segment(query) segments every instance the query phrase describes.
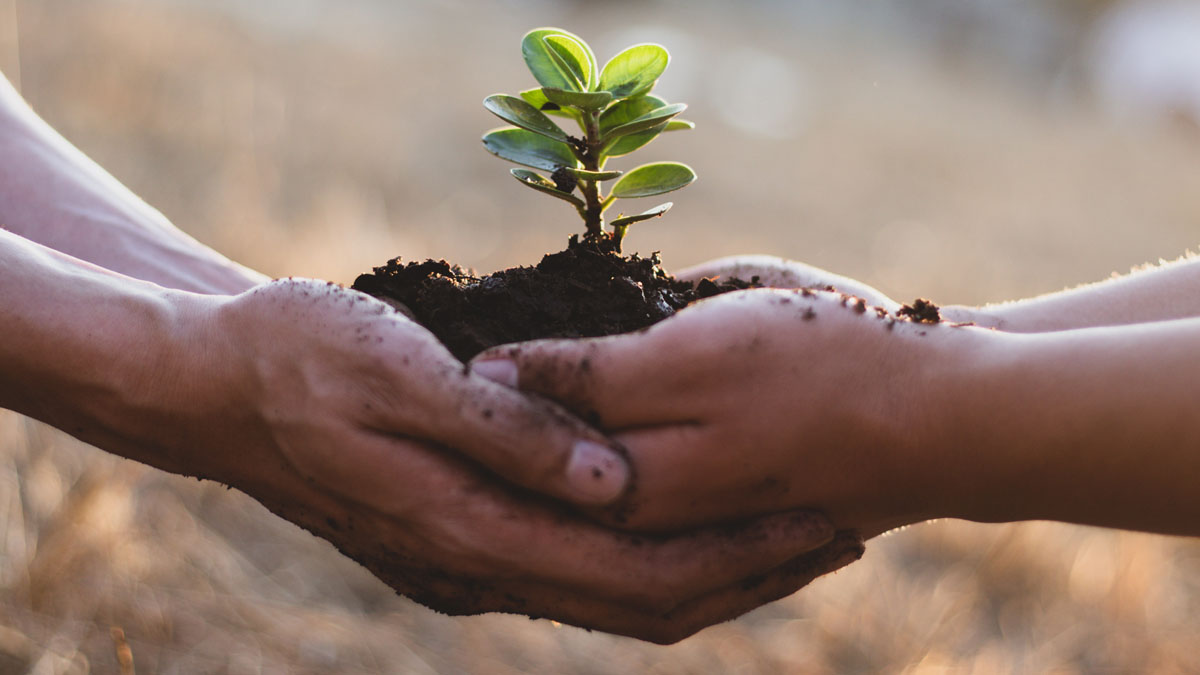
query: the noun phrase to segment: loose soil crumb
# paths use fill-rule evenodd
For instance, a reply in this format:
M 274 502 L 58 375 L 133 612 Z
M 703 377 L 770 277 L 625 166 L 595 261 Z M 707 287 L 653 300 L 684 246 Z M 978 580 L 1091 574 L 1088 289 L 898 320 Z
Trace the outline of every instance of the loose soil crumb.
M 698 284 L 677 280 L 662 270 L 657 252 L 648 258 L 618 255 L 609 241 L 581 241 L 572 236 L 566 251 L 545 255 L 537 266 L 512 268 L 477 278 L 462 268 L 438 259 L 402 264 L 399 257 L 357 278 L 351 287 L 396 306 L 436 335 L 464 363 L 481 351 L 496 345 L 541 338 L 574 338 L 603 336 L 635 331 L 665 319 L 694 301 L 727 292 L 759 286 L 757 276 L 749 281 L 738 279 L 703 279 Z
M 928 300 L 922 298 L 918 298 L 910 305 L 905 305 L 897 312 L 898 316 L 905 317 L 909 317 L 912 321 L 920 323 L 937 323 L 941 320 L 938 306 Z

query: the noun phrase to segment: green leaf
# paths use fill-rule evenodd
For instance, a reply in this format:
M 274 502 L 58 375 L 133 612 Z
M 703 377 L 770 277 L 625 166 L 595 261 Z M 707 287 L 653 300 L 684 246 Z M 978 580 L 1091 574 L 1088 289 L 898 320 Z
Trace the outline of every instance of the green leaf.
M 608 107 L 601 115 L 599 125 L 602 135 L 610 129 L 622 125 L 656 109 L 667 105 L 665 101 L 653 95 L 645 95 L 620 101 Z M 602 153 L 606 157 L 617 157 L 628 154 L 642 147 L 657 137 L 662 130 L 657 128 L 622 137 Z
M 622 136 L 601 152 L 602 157 L 620 157 L 634 152 L 658 137 L 665 130 L 666 124 L 651 129 L 633 134 Z
M 565 36 L 578 42 L 587 56 L 591 72 L 586 80 L 596 82 L 595 72 L 595 56 L 585 42 L 577 36 L 561 29 L 547 27 L 530 30 L 522 39 L 522 54 L 530 71 L 541 86 L 572 90 L 579 88 L 572 83 L 574 77 L 560 67 L 551 52 L 551 48 L 544 39 L 548 36 Z
M 610 129 L 601 135 L 602 141 L 607 143 L 616 138 L 654 128 L 667 123 L 669 119 L 686 109 L 686 104 L 678 103 L 660 107 L 630 121 Z
M 675 162 L 662 162 L 639 166 L 622 176 L 612 187 L 610 197 L 626 199 L 650 196 L 665 193 L 685 187 L 696 179 L 696 175 L 690 167 L 684 164 Z
M 662 216 L 673 206 L 673 202 L 667 202 L 637 215 L 619 217 L 612 220 L 610 224 L 614 227 L 618 227 L 627 226 L 633 223 L 642 221 Z
M 629 122 L 654 110 L 668 105 L 665 101 L 653 95 L 646 95 L 638 97 L 625 99 L 612 105 L 601 114 L 599 122 L 600 129 L 602 133 Z
M 558 190 L 553 182 L 537 173 L 523 169 L 514 168 L 509 171 L 521 183 L 536 190 L 569 202 L 578 207 L 585 207 L 585 202 L 574 195 Z
M 590 60 L 589 51 L 575 38 L 565 35 L 546 35 L 543 39 L 549 49 L 549 54 L 559 68 L 578 82 L 577 91 L 589 91 L 592 83 L 590 78 L 593 66 Z
M 574 168 L 579 166 L 578 161 L 568 144 L 553 140 L 527 130 L 510 127 L 505 127 L 487 132 L 482 139 L 487 150 L 504 159 L 533 168 L 552 171 L 562 166 Z
M 594 181 L 605 181 L 614 179 L 620 177 L 624 172 L 618 170 L 606 171 L 590 171 L 582 169 L 568 168 L 568 171 L 579 179 Z
M 528 103 L 542 112 L 551 114 L 561 112 L 560 107 L 556 104 L 551 104 L 542 91 L 541 87 L 530 89 L 519 92 L 520 97 Z M 552 107 L 546 107 L 548 103 Z
M 568 135 L 545 115 L 532 105 L 523 99 L 504 94 L 495 94 L 486 98 L 483 103 L 484 107 L 497 116 L 510 123 L 541 135 L 564 143 L 568 141 Z
M 542 91 L 542 88 L 541 87 L 520 92 L 521 98 L 540 111 L 546 114 L 575 120 L 576 122 L 580 123 L 580 128 L 583 129 L 582 118 L 578 110 L 571 108 L 564 108 L 558 104 L 550 102 Z
M 601 154 L 606 157 L 617 157 L 629 154 L 639 149 L 653 140 L 665 131 L 693 129 L 695 125 L 689 121 L 671 119 L 667 123 L 643 132 L 622 136 Z
M 568 106 L 587 111 L 600 111 L 611 102 L 613 98 L 611 93 L 605 91 L 595 92 L 577 92 L 548 87 L 544 87 L 542 91 L 544 96 L 551 102 L 560 106 Z
M 656 44 L 640 44 L 626 49 L 615 56 L 604 66 L 597 89 L 610 91 L 618 99 L 636 96 L 650 91 L 669 63 L 669 55 L 666 49 Z

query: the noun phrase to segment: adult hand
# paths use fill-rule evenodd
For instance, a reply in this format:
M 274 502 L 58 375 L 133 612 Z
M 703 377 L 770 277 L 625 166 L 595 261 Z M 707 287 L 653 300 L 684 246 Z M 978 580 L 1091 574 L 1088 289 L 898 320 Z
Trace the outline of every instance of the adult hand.
M 852 528 L 866 536 L 944 513 L 938 500 L 948 492 L 937 482 L 954 480 L 930 470 L 944 446 L 930 408 L 933 382 L 969 357 L 974 344 L 989 338 L 987 331 L 898 321 L 852 298 L 835 293 L 762 289 L 731 293 L 708 299 L 640 333 L 578 341 L 539 341 L 493 349 L 476 357 L 477 369 L 508 383 L 560 402 L 606 431 L 627 448 L 637 472 L 637 489 L 619 516 L 633 529 L 657 530 L 800 507 L 823 509 L 839 528 Z
M 399 592 L 428 607 L 455 616 L 497 611 L 524 614 L 664 644 L 674 643 L 710 625 L 730 619 L 793 592 L 817 578 L 858 559 L 864 550 L 858 536 L 835 533 L 831 522 L 816 513 L 793 512 L 757 519 L 735 527 L 701 529 L 671 536 L 635 535 L 614 531 L 532 495 L 515 493 L 459 457 L 413 441 L 390 439 L 377 441 L 378 452 L 343 471 L 339 479 L 308 480 L 294 474 L 279 476 L 270 486 L 245 488 L 274 512 L 325 538 Z M 376 491 L 372 484 L 388 482 L 386 491 Z M 354 498 L 342 496 L 357 488 Z
M 403 592 L 446 612 L 519 611 L 660 641 L 671 641 L 781 595 L 861 554 L 861 542 L 845 536 L 806 556 L 834 535 L 828 522 L 815 515 L 793 513 L 758 521 L 739 531 L 706 531 L 673 537 L 632 537 L 572 516 L 563 504 L 499 484 L 480 464 L 579 503 L 602 504 L 620 494 L 629 472 L 598 435 L 556 408 L 469 374 L 433 337 L 379 301 L 323 282 L 279 280 L 238 296 L 206 296 L 177 292 L 109 272 L 0 230 L 0 322 L 7 330 L 0 347 L 0 405 L 33 416 L 108 451 L 178 473 L 212 477 L 244 490 L 270 508 L 330 540 Z
M 182 472 L 199 471 L 245 490 L 278 514 L 326 538 L 406 596 L 446 613 L 517 612 L 660 642 L 672 642 L 788 593 L 861 555 L 860 540 L 844 535 L 835 541 L 832 526 L 819 515 L 793 512 L 759 520 L 736 529 L 705 530 L 669 537 L 639 537 L 610 531 L 541 497 L 516 491 L 488 476 L 479 464 L 545 493 L 584 504 L 603 504 L 623 492 L 628 474 L 623 459 L 604 446 L 609 442 L 548 402 L 532 399 L 471 373 L 424 329 L 368 296 L 319 281 L 277 281 L 235 298 L 190 298 L 200 337 L 191 346 L 207 354 L 185 394 L 193 409 L 185 420 L 156 426 L 163 431 L 150 444 L 161 457 L 194 458 L 209 453 L 209 462 L 167 465 Z

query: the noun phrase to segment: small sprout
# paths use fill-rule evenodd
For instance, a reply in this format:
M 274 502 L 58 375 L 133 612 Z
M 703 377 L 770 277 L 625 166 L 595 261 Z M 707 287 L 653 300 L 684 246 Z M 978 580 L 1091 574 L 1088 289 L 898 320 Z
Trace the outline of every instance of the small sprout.
M 650 94 L 669 62 L 668 50 L 657 44 L 640 44 L 625 49 L 599 68 L 593 52 L 581 38 L 559 28 L 539 28 L 526 33 L 521 42 L 523 58 L 540 87 L 520 92 L 519 96 L 495 94 L 484 99 L 485 108 L 512 126 L 488 131 L 483 138 L 485 149 L 503 159 L 549 173 L 549 177 L 527 169 L 512 169 L 512 174 L 526 186 L 572 204 L 585 223 L 584 239 L 612 241 L 617 252 L 630 224 L 664 215 L 672 204 L 666 203 L 637 215 L 617 217 L 610 224 L 614 231 L 606 232 L 603 214 L 616 200 L 653 196 L 686 187 L 697 178 L 693 170 L 685 164 L 671 162 L 649 163 L 626 172 L 605 170 L 607 159 L 632 153 L 664 132 L 695 128 L 693 123 L 675 117 L 686 109 L 685 103 L 672 104 Z M 574 121 L 580 129 L 578 138 L 563 130 L 550 116 Z M 602 191 L 602 183 L 616 180 L 606 196 Z

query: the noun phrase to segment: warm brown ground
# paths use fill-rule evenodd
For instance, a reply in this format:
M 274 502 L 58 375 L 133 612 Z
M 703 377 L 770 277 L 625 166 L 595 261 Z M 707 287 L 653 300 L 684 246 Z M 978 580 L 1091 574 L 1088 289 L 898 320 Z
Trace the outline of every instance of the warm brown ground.
M 478 134 L 496 123 L 478 104 L 486 94 L 528 87 L 515 44 L 526 27 L 554 23 L 581 32 L 605 55 L 628 41 L 611 28 L 613 16 L 638 15 L 676 54 L 663 93 L 685 89 L 698 130 L 658 141 L 638 160 L 677 159 L 694 165 L 701 177 L 665 219 L 633 228 L 630 250 L 662 250 L 670 268 L 734 252 L 766 252 L 799 258 L 875 284 L 899 299 L 926 296 L 940 303 L 981 302 L 1050 291 L 1181 252 L 1200 241 L 1200 135 L 1193 124 L 1120 124 L 1090 107 L 1069 80 L 1026 78 L 957 50 L 925 54 L 864 34 L 824 34 L 785 17 L 683 4 L 611 3 L 611 17 L 592 16 L 579 5 L 551 5 L 534 17 L 523 3 L 397 3 L 378 20 L 355 19 L 362 2 L 310 4 L 334 14 L 305 25 L 302 1 L 271 29 L 160 1 L 0 0 L 0 67 L 15 75 L 12 15 L 20 16 L 20 83 L 37 109 L 77 144 L 202 241 L 267 272 L 346 280 L 394 255 L 448 257 L 486 271 L 529 261 L 565 242 L 571 210 L 520 187 L 479 147 Z M 41 426 L 0 412 L 0 672 L 119 672 L 109 627 L 124 628 L 140 673 L 705 672 L 721 673 L 921 671 L 1200 672 L 1200 542 L 1048 524 L 985 526 L 951 522 L 919 526 L 871 544 L 862 562 L 790 598 L 668 649 L 512 617 L 447 619 L 398 599 L 323 543 L 276 519 L 239 494 L 118 461 Z M 781 139 L 746 134 L 723 122 L 710 89 L 738 79 L 715 65 L 717 36 L 738 53 L 758 48 L 801 70 L 797 132 Z M 686 77 L 686 59 L 716 70 Z

